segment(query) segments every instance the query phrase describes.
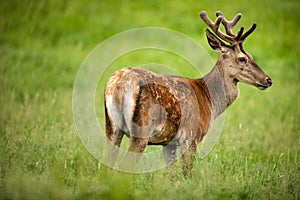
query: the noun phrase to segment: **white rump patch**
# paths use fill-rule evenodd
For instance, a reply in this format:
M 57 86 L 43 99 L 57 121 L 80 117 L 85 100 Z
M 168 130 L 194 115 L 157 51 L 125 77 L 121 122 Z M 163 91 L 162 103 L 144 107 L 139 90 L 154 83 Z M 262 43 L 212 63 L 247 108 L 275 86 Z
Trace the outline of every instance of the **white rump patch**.
M 119 111 L 117 106 L 113 100 L 112 94 L 111 96 L 110 94 L 107 98 L 106 102 L 107 110 L 109 116 L 113 123 L 116 129 L 117 128 L 122 130 L 123 122 L 122 113 Z

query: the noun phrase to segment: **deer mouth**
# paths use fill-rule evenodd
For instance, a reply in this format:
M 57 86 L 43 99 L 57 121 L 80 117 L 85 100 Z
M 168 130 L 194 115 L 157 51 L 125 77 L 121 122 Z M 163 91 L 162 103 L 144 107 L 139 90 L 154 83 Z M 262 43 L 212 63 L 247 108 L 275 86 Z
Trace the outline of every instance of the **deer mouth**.
M 264 90 L 268 88 L 269 86 L 259 84 L 255 84 L 255 88 L 256 87 L 261 90 Z

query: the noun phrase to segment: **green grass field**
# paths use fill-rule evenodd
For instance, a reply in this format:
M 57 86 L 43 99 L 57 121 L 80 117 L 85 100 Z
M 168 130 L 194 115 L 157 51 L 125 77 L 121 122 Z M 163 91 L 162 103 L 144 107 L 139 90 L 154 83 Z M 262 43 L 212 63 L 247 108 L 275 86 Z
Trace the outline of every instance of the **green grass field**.
M 151 1 L 20 1 L 11 0 L 0 3 L 0 170 L 0 199 L 300 199 L 300 107 L 299 103 L 300 75 L 300 37 L 299 32 L 300 4 L 297 0 L 279 1 L 221 1 L 172 1 L 172 3 L 163 3 L 157 0 Z M 212 18 L 215 11 L 220 10 L 229 18 L 242 11 L 243 17 L 239 24 L 248 27 L 255 21 L 259 25 L 256 31 L 246 40 L 245 49 L 254 55 L 256 61 L 273 80 L 274 85 L 264 92 L 240 83 L 240 97 L 227 111 L 225 124 L 220 139 L 212 152 L 204 160 L 196 159 L 192 178 L 182 178 L 180 167 L 166 168 L 153 173 L 141 174 L 129 174 L 113 171 L 103 165 L 86 150 L 78 137 L 72 115 L 72 90 L 77 71 L 85 58 L 93 48 L 102 41 L 119 32 L 138 27 L 163 27 L 182 32 L 200 43 L 216 61 L 218 53 L 212 51 L 208 45 L 205 36 L 206 27 L 197 14 L 204 9 Z M 159 63 L 177 66 L 181 73 L 194 78 L 198 75 L 185 70 L 183 62 L 169 55 L 138 52 L 132 56 L 124 57 L 114 63 L 119 68 L 129 65 L 149 63 L 154 59 Z M 103 121 L 102 105 L 98 105 L 99 121 Z M 104 95 L 99 92 L 97 98 L 102 99 Z

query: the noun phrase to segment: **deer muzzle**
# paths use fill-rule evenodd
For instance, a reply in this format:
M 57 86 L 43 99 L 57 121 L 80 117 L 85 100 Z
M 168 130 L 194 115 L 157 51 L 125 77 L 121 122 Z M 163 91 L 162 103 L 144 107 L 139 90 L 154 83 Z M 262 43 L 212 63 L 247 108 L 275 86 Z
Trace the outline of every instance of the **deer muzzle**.
M 255 86 L 261 90 L 264 90 L 271 86 L 272 86 L 273 82 L 271 78 L 267 76 L 266 76 L 263 82 L 264 83 L 256 83 Z

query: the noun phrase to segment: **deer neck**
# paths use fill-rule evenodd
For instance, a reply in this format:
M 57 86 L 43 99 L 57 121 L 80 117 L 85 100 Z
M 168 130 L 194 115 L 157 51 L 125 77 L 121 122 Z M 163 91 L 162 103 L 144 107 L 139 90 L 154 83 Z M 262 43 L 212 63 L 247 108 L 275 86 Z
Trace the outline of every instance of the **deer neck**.
M 209 91 L 209 94 L 211 98 L 212 107 L 213 111 L 213 118 L 215 118 L 225 111 L 234 101 L 238 96 L 239 94 L 239 90 L 237 85 L 237 81 L 233 80 L 231 77 L 227 76 L 222 67 L 217 63 L 210 73 L 209 73 L 200 80 L 204 81 Z

